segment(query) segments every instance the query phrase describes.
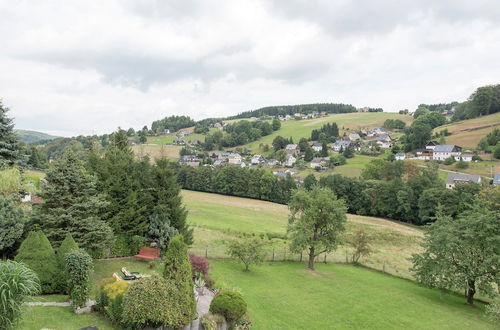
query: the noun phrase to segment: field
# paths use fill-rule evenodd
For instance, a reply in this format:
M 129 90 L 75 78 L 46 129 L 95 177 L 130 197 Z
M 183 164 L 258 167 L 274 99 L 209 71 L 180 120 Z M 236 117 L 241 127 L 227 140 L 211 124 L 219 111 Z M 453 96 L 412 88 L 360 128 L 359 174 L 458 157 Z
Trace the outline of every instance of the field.
M 214 278 L 219 281 L 223 281 L 226 285 L 239 287 L 248 303 L 250 316 L 254 324 L 254 329 L 494 329 L 494 325 L 488 322 L 483 315 L 483 306 L 469 307 L 464 304 L 465 298 L 422 287 L 410 281 L 389 276 L 370 270 L 349 265 L 327 264 L 318 264 L 316 272 L 307 271 L 302 263 L 269 263 L 256 267 L 250 272 L 243 272 L 241 265 L 230 262 L 212 262 Z
M 170 159 L 175 160 L 179 159 L 179 152 L 182 147 L 181 146 L 167 145 L 136 145 L 131 148 L 138 158 L 139 157 L 149 156 L 153 160 L 156 158 L 166 157 Z
M 183 190 L 182 194 L 189 213 L 188 222 L 194 227 L 195 243 L 191 250 L 197 254 L 214 258 L 227 258 L 223 241 L 243 235 L 252 235 L 266 237 L 269 241 L 267 260 L 272 260 L 273 250 L 275 260 L 300 260 L 300 254 L 291 254 L 287 249 L 288 243 L 285 237 L 289 212 L 286 205 L 250 199 Z M 372 255 L 360 261 L 364 265 L 406 278 L 412 278 L 409 269 L 411 264 L 408 259 L 412 254 L 420 250 L 420 243 L 423 233 L 420 228 L 379 218 L 354 215 L 348 215 L 348 233 L 363 228 L 373 239 L 372 246 L 374 251 Z M 345 262 L 346 257 L 350 255 L 350 249 L 343 245 L 337 251 L 326 255 L 326 261 Z M 318 260 L 323 261 L 325 256 L 321 255 Z
M 357 130 L 363 128 L 370 128 L 381 127 L 386 119 L 400 119 L 408 123 L 412 122 L 412 117 L 395 113 L 347 113 L 345 114 L 335 114 L 320 118 L 304 120 L 292 120 L 284 122 L 281 122 L 281 128 L 270 135 L 265 136 L 258 140 L 243 146 L 249 149 L 254 153 L 259 152 L 259 146 L 261 143 L 270 145 L 275 137 L 279 135 L 287 138 L 292 137 L 294 142 L 298 142 L 300 138 L 304 137 L 308 138 L 313 129 L 317 129 L 329 122 L 336 122 L 342 132 L 342 128 L 352 130 Z
M 457 122 L 437 127 L 434 131 L 435 133 L 446 129 L 452 134 L 446 137 L 446 144 L 455 144 L 467 148 L 476 148 L 480 140 L 495 128 L 500 128 L 500 113 L 494 113 L 496 114 L 489 115 L 467 120 Z

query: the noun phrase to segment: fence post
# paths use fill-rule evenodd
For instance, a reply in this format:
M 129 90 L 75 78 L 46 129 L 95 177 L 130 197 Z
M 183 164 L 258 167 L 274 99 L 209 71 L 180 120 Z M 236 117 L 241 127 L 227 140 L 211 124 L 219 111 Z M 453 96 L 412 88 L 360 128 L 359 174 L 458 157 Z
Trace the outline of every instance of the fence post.
M 275 249 L 273 248 L 272 258 L 272 262 L 276 261 L 275 260 Z
M 302 262 L 303 256 L 303 252 L 301 252 L 300 255 L 300 262 Z

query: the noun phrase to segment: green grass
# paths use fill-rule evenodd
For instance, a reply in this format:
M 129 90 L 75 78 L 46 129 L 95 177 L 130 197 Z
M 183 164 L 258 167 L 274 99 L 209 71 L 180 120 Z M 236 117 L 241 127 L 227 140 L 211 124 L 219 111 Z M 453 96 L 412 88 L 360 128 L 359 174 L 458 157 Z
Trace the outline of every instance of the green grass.
M 24 330 L 37 330 L 41 329 L 62 330 L 74 330 L 93 325 L 98 327 L 101 330 L 110 330 L 115 329 L 108 320 L 99 314 L 95 313 L 77 315 L 73 311 L 72 307 L 52 307 L 30 306 L 25 306 L 22 319 L 17 329 Z
M 483 306 L 470 307 L 465 304 L 465 298 L 422 287 L 410 281 L 389 276 L 359 267 L 335 264 L 318 264 L 316 272 L 307 271 L 305 263 L 270 263 L 255 267 L 251 272 L 242 272 L 242 265 L 229 262 L 214 261 L 212 273 L 216 281 L 240 288 L 248 304 L 249 314 L 256 330 L 261 329 L 494 329 L 494 325 L 485 319 Z
M 161 145 L 168 144 L 172 144 L 175 139 L 176 141 L 176 139 L 175 135 L 164 135 L 166 136 L 150 137 L 147 140 L 147 144 Z
M 43 295 L 30 297 L 27 301 L 34 302 L 66 302 L 70 299 L 67 295 L 57 294 L 51 294 L 49 295 Z
M 309 138 L 312 130 L 320 128 L 327 123 L 336 122 L 340 130 L 343 126 L 346 129 L 355 130 L 363 128 L 368 128 L 381 127 L 386 119 L 401 119 L 408 123 L 412 121 L 412 117 L 395 113 L 348 113 L 346 114 L 336 114 L 321 118 L 302 120 L 293 120 L 282 122 L 281 128 L 277 131 L 254 142 L 245 145 L 243 146 L 254 152 L 259 152 L 259 146 L 261 143 L 271 145 L 274 138 L 279 135 L 288 138 L 293 136 L 294 142 L 298 142 L 303 137 Z
M 121 271 L 122 267 L 126 267 L 128 271 L 133 272 L 138 272 L 142 274 L 150 274 L 156 271 L 155 269 L 150 269 L 148 261 L 131 257 L 132 258 L 121 258 L 105 260 L 98 260 L 94 261 L 94 267 L 93 284 L 95 289 L 100 281 L 105 278 L 110 277 L 115 273 L 121 276 L 122 275 Z

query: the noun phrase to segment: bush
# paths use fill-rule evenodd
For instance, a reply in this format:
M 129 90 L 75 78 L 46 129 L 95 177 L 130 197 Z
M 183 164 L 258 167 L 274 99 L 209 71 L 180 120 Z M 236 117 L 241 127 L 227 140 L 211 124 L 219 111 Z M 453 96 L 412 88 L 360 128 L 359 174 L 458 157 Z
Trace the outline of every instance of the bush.
M 214 314 L 219 314 L 224 316 L 228 322 L 233 322 L 239 319 L 246 313 L 247 309 L 247 305 L 240 292 L 232 290 L 223 290 L 213 299 L 210 305 L 210 312 Z
M 66 256 L 66 262 L 68 273 L 68 288 L 72 304 L 75 308 L 84 307 L 89 296 L 91 287 L 91 277 L 93 269 L 93 265 L 92 258 L 83 250 L 69 252 Z
M 7 260 L 8 261 L 0 261 L 0 329 L 10 329 L 14 328 L 21 315 L 23 302 L 28 296 L 36 294 L 39 292 L 40 288 L 36 273 L 24 265 L 23 264 Z
M 488 304 L 485 309 L 486 311 L 486 316 L 492 321 L 498 324 L 500 321 L 500 302 L 493 302 L 489 304 Z
M 220 315 L 216 314 L 208 313 L 204 315 L 203 315 L 201 319 L 201 323 L 202 325 L 204 330 L 216 330 L 225 322 L 224 318 Z
M 24 263 L 32 270 L 36 273 L 39 279 L 42 293 L 53 293 L 57 292 L 58 286 L 58 270 L 56 256 L 54 251 L 49 241 L 42 231 L 37 231 L 35 232 L 30 232 L 27 238 L 23 241 L 15 258 L 15 261 Z
M 61 245 L 57 251 L 56 257 L 60 273 L 59 276 L 59 290 L 67 294 L 69 293 L 68 288 L 68 281 L 69 277 L 67 269 L 66 261 L 66 257 L 67 253 L 80 249 L 70 233 L 68 233 L 65 238 L 62 242 Z
M 460 169 L 465 169 L 469 167 L 468 163 L 462 160 L 460 160 L 455 166 L 455 168 Z
M 179 294 L 176 286 L 163 278 L 153 274 L 151 277 L 142 279 L 133 283 L 123 296 L 123 321 L 125 325 L 135 328 L 156 327 L 163 326 L 177 328 L 185 326 L 193 319 L 190 313 L 186 319 L 186 311 L 177 302 Z
M 111 256 L 129 256 L 137 254 L 139 252 L 140 248 L 146 246 L 147 242 L 145 238 L 141 236 L 135 235 L 130 238 L 125 236 L 117 236 L 114 241 L 111 247 L 111 251 L 110 252 Z
M 123 298 L 125 293 L 129 287 L 129 282 L 123 281 L 117 281 L 113 278 L 111 278 L 101 283 L 101 301 L 105 303 L 102 309 L 108 317 L 114 324 L 118 324 L 123 323 Z
M 443 163 L 445 165 L 450 165 L 454 163 L 455 162 L 455 158 L 453 157 L 448 157 L 450 158 L 446 158 Z
M 191 264 L 192 271 L 192 275 L 193 279 L 196 275 L 196 274 L 201 273 L 205 276 L 208 275 L 209 268 L 210 268 L 208 260 L 204 258 L 197 256 L 194 254 L 190 253 L 189 255 L 189 259 Z

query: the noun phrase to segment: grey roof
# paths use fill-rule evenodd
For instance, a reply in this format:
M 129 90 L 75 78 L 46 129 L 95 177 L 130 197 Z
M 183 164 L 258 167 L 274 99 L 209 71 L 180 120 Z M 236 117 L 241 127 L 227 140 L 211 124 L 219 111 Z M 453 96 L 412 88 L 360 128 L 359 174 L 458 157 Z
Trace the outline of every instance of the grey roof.
M 457 181 L 467 181 L 476 183 L 480 183 L 480 177 L 479 175 L 465 174 L 449 174 L 446 181 L 446 184 L 452 184 L 456 182 Z
M 288 150 L 294 150 L 298 148 L 298 145 L 296 144 L 290 144 L 286 145 L 285 149 Z
M 494 185 L 500 185 L 500 174 L 496 174 L 494 177 L 493 182 Z
M 455 145 L 438 145 L 434 147 L 434 152 L 447 152 L 460 151 L 459 147 Z

